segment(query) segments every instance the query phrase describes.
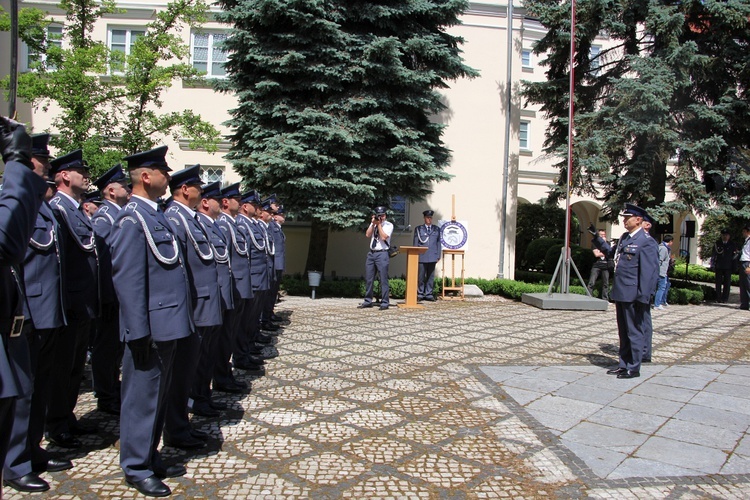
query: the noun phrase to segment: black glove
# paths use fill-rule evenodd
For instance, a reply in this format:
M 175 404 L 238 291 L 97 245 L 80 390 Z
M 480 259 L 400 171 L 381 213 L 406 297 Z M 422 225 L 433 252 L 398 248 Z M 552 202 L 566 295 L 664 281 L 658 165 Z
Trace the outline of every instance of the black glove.
M 138 368 L 145 367 L 149 361 L 151 348 L 152 339 L 151 336 L 147 336 L 126 343 L 130 349 L 135 367 Z
M 593 223 L 591 223 L 587 230 L 588 230 L 588 232 L 595 236 L 597 236 L 598 232 Z
M 33 170 L 31 149 L 32 144 L 30 137 L 22 124 L 4 117 L 0 117 L 0 150 L 4 162 L 7 163 L 13 161 L 23 164 Z

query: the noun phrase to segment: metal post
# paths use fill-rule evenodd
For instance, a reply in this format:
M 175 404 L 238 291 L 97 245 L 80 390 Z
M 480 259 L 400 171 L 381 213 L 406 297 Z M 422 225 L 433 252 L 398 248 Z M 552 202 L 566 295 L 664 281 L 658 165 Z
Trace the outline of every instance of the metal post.
M 506 101 L 505 147 L 505 154 L 503 168 L 502 202 L 501 219 L 500 254 L 498 278 L 504 278 L 506 238 L 507 202 L 510 149 L 511 111 L 512 109 L 512 72 L 513 50 L 512 22 L 513 16 L 513 0 L 508 0 L 507 15 L 507 56 Z
M 12 118 L 16 118 L 16 106 L 18 78 L 18 43 L 19 37 L 18 14 L 18 0 L 10 0 L 10 60 L 9 103 L 9 111 L 8 116 Z

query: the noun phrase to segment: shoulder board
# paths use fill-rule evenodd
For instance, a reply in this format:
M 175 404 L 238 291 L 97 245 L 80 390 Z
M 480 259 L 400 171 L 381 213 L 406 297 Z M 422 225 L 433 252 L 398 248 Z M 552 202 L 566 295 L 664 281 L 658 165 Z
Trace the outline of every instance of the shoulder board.
M 105 204 L 104 204 L 96 211 L 104 214 L 108 213 L 109 209 L 109 207 Z
M 179 212 L 179 208 L 178 207 L 173 205 L 168 208 L 165 213 L 177 213 Z
M 118 225 L 121 229 L 125 222 L 130 222 L 136 225 L 138 224 L 138 223 L 134 217 L 128 216 L 124 216 L 118 221 Z

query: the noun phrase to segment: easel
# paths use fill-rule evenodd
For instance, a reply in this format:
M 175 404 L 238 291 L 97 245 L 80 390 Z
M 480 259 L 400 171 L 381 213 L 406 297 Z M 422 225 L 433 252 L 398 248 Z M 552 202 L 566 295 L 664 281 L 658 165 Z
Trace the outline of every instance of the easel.
M 464 264 L 465 250 L 442 250 L 442 290 L 441 295 L 443 300 L 465 300 L 464 292 L 465 269 Z M 460 272 L 459 285 L 457 285 L 456 272 L 456 258 L 460 256 Z M 455 207 L 455 195 L 452 195 L 452 214 L 451 221 L 456 222 Z M 451 262 L 450 268 L 451 272 L 449 279 L 446 274 L 446 261 L 448 256 L 450 256 Z M 446 292 L 457 292 L 457 295 L 446 295 Z M 449 286 L 446 285 L 446 281 L 449 281 Z

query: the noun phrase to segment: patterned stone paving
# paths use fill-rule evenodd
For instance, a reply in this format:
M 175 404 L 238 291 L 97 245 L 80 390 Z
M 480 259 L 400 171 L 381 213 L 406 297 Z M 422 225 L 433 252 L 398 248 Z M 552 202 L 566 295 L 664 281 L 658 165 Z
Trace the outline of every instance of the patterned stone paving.
M 166 480 L 176 498 L 326 499 L 343 498 L 414 499 L 663 498 L 750 498 L 750 478 L 748 474 L 658 477 L 656 473 L 622 479 L 602 479 L 560 442 L 559 436 L 524 409 L 523 393 L 518 388 L 512 397 L 482 372 L 481 367 L 534 366 L 557 372 L 559 366 L 605 367 L 616 361 L 617 340 L 614 307 L 605 312 L 546 311 L 498 298 L 430 303 L 425 310 L 357 310 L 357 300 L 287 297 L 278 310 L 290 320 L 278 342 L 280 357 L 269 363 L 267 376 L 256 380 L 239 371 L 239 377 L 253 383 L 250 395 L 217 395 L 230 409 L 216 419 L 194 418 L 194 424 L 211 435 L 208 448 L 193 453 L 163 447 L 165 461 L 185 464 L 189 473 L 184 477 Z M 670 366 L 709 363 L 741 366 L 750 363 L 750 315 L 724 306 L 672 306 L 654 317 L 654 363 Z M 125 485 L 118 465 L 117 422 L 95 411 L 95 402 L 88 391 L 82 393 L 78 409 L 80 417 L 99 426 L 98 435 L 84 437 L 85 448 L 71 455 L 75 469 L 43 475 L 54 488 L 43 498 L 87 499 L 139 497 Z M 602 375 L 592 387 L 592 397 L 602 397 L 616 380 Z M 4 497 L 13 499 L 25 497 L 5 487 Z M 549 385 L 557 379 L 540 377 L 536 383 Z M 51 447 L 56 454 L 65 455 L 65 451 Z M 679 389 L 669 397 L 680 398 Z

